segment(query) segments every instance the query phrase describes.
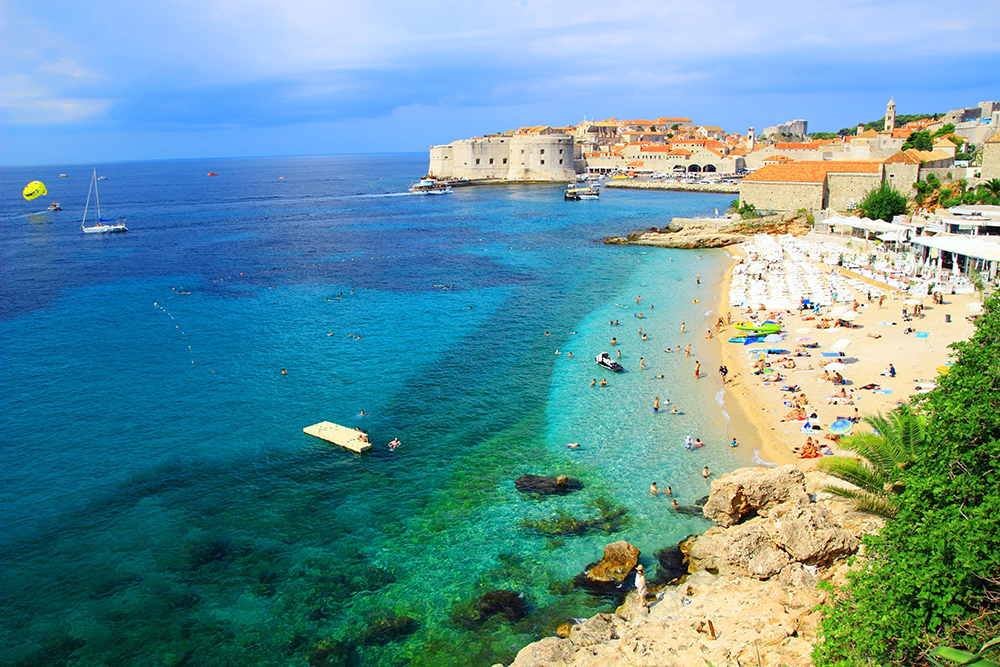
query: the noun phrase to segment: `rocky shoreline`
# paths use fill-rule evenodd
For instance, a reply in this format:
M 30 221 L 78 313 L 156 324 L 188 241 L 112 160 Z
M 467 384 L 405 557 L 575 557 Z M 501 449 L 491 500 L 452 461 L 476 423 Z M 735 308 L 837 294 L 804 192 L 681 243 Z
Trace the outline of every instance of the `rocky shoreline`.
M 686 249 L 719 248 L 742 243 L 751 235 L 759 233 L 788 233 L 798 236 L 806 234 L 810 228 L 806 221 L 799 218 L 797 214 L 787 214 L 783 216 L 769 216 L 747 221 L 735 216 L 729 216 L 722 218 L 674 218 L 667 227 L 650 229 L 634 232 L 625 237 L 606 237 L 603 242 L 609 245 L 637 245 Z
M 614 614 L 599 614 L 578 624 L 560 626 L 559 636 L 546 638 L 522 648 L 510 667 L 605 667 L 732 664 L 809 665 L 821 614 L 818 608 L 829 596 L 821 582 L 843 583 L 848 568 L 847 559 L 858 551 L 861 537 L 881 526 L 879 519 L 852 510 L 850 504 L 821 489 L 835 480 L 819 472 L 804 473 L 793 465 L 774 469 L 752 468 L 738 470 L 715 481 L 702 513 L 716 524 L 700 536 L 690 536 L 679 545 L 681 574 L 675 583 L 650 585 L 646 609 L 640 608 L 634 589 Z M 595 582 L 606 580 L 632 587 L 639 550 L 625 541 L 608 545 L 603 558 L 578 576 Z M 652 581 L 671 581 L 657 572 Z M 661 569 L 665 559 L 658 553 Z

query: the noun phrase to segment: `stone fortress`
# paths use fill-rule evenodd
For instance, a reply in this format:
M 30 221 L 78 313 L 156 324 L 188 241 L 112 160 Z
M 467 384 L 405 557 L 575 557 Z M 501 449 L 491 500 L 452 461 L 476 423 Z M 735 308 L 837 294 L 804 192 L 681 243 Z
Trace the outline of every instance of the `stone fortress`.
M 751 126 L 747 134 L 729 133 L 719 126 L 699 125 L 684 116 L 629 120 L 587 120 L 565 127 L 535 126 L 430 147 L 429 174 L 443 180 L 461 180 L 473 183 L 524 182 L 573 182 L 579 174 L 604 174 L 622 178 L 636 177 L 702 179 L 734 178 L 751 171 L 740 182 L 740 200 L 763 210 L 833 209 L 851 210 L 866 192 L 886 180 L 903 193 L 912 196 L 914 183 L 932 173 L 939 178 L 964 178 L 971 184 L 1000 177 L 1000 102 L 981 102 L 976 106 L 950 111 L 941 118 L 924 118 L 897 127 L 895 101 L 889 99 L 882 130 L 858 128 L 857 132 L 829 139 L 813 139 L 807 136 L 807 120 L 795 120 L 765 128 L 758 135 Z M 936 139 L 930 151 L 901 148 L 914 131 L 936 132 L 950 122 L 955 131 Z M 972 149 L 981 150 L 981 164 L 956 163 L 956 155 Z

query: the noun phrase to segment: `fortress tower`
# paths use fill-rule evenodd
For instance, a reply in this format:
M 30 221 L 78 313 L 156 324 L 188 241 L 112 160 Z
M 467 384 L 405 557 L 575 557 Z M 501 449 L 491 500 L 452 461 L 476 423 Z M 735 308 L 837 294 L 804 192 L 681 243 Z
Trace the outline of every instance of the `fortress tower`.
M 884 131 L 892 133 L 895 128 L 895 115 L 896 117 L 894 100 L 891 98 L 887 105 L 884 126 Z
M 747 154 L 751 153 L 754 149 L 755 145 L 755 132 L 754 127 L 750 126 L 748 131 L 748 135 L 746 145 L 746 152 Z

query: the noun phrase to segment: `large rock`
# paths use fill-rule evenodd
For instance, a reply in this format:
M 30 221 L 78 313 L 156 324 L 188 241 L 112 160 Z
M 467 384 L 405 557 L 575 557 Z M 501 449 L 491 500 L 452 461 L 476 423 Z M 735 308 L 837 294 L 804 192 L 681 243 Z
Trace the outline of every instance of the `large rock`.
M 729 527 L 743 520 L 758 515 L 766 515 L 771 508 L 782 503 L 808 499 L 805 488 L 805 477 L 799 469 L 791 464 L 777 469 L 763 468 L 742 469 L 725 475 L 713 482 L 710 496 L 703 509 L 704 516 L 723 527 Z
M 515 482 L 515 488 L 520 492 L 539 496 L 550 495 L 564 495 L 583 488 L 583 484 L 580 480 L 562 475 L 555 477 L 548 477 L 530 474 L 526 474 L 518 478 Z
M 858 538 L 853 532 L 843 529 L 831 519 L 826 508 L 799 499 L 773 506 L 766 517 L 759 516 L 744 523 L 725 528 L 715 527 L 696 539 L 690 546 L 689 569 L 692 573 L 700 568 L 716 574 L 754 577 L 763 580 L 777 575 L 792 564 L 815 565 L 827 565 L 837 558 L 855 553 L 858 546 Z
M 640 553 L 639 549 L 625 541 L 619 541 L 607 545 L 602 559 L 586 569 L 586 575 L 589 580 L 597 582 L 611 582 L 622 583 L 627 575 L 636 567 Z

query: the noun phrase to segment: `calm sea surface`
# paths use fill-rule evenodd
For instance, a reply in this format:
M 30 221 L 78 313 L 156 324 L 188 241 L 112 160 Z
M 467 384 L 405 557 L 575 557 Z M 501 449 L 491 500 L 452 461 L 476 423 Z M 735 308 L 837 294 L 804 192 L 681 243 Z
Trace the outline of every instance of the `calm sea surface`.
M 642 562 L 655 571 L 654 552 L 708 526 L 648 494 L 650 481 L 671 485 L 682 506 L 708 493 L 703 466 L 717 474 L 739 466 L 743 451 L 730 451 L 714 367 L 696 382 L 693 363 L 709 344 L 698 333 L 714 320 L 725 253 L 605 246 L 598 239 L 726 207 L 730 195 L 606 190 L 599 201 L 564 202 L 558 185 L 464 188 L 442 198 L 401 195 L 426 169 L 426 155 L 169 161 L 98 165 L 103 217 L 128 217 L 129 233 L 100 237 L 79 231 L 91 170 L 87 165 L 0 169 L 0 663 L 22 665 L 491 665 L 571 619 L 607 609 L 610 603 L 574 588 L 570 581 L 612 541 L 625 539 L 642 549 Z M 600 504 L 627 512 L 617 531 L 554 534 L 524 525 L 527 520 L 598 517 Z M 360 456 L 305 436 L 302 427 L 324 420 L 368 430 L 375 450 Z M 529 614 L 518 622 L 499 616 L 469 621 L 470 602 L 495 589 L 521 592 Z M 514 480 L 524 473 L 577 476 L 586 488 L 567 497 L 529 498 L 515 491 Z M 613 375 L 596 367 L 594 355 L 620 349 L 625 372 Z M 48 184 L 49 196 L 26 203 L 20 189 L 35 178 Z M 653 414 L 654 397 L 678 406 L 683 415 Z M 706 448 L 688 453 L 682 443 L 688 433 L 706 440 Z M 663 350 L 692 343 L 693 357 Z M 49 201 L 61 201 L 64 211 L 44 213 Z M 385 444 L 395 436 L 403 443 L 394 453 Z

